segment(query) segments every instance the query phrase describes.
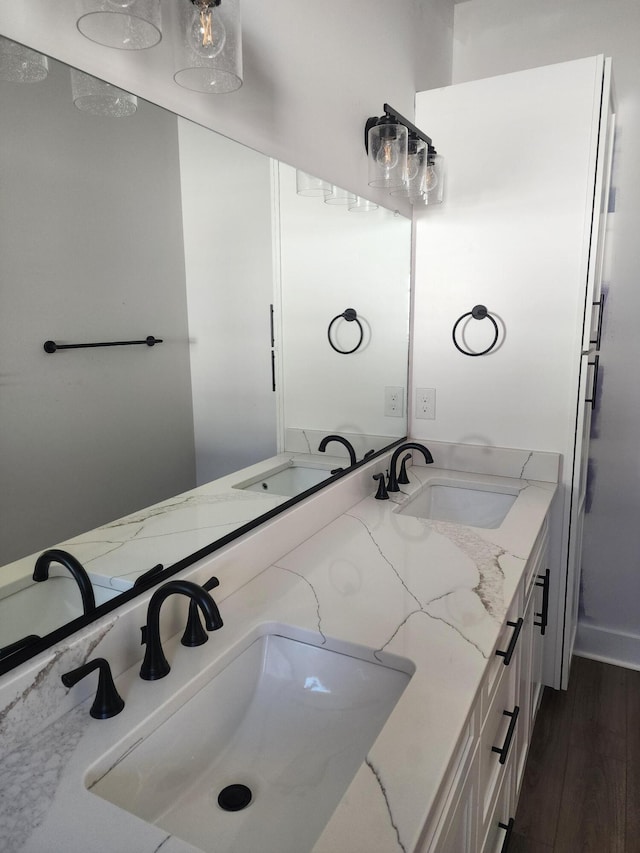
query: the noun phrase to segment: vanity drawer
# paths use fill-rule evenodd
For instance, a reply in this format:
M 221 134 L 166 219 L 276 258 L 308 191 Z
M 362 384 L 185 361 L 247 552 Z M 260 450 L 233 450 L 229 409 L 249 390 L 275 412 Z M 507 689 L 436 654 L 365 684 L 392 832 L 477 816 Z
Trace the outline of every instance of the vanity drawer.
M 507 853 L 510 839 L 513 829 L 515 806 L 515 762 L 512 758 L 507 764 L 495 802 L 484 836 L 481 835 L 479 839 L 483 843 L 477 847 L 483 853 Z
M 503 672 L 498 682 L 494 697 L 485 720 L 480 739 L 479 816 L 479 826 L 480 838 L 484 837 L 495 808 L 496 801 L 509 768 L 513 766 L 518 744 L 518 723 L 520 712 L 517 702 L 518 674 L 518 656 L 514 656 L 510 667 L 503 667 Z
M 449 840 L 451 836 L 451 815 L 464 809 L 465 821 L 471 821 L 474 829 L 477 808 L 476 799 L 478 768 L 477 750 L 479 739 L 480 722 L 479 707 L 476 707 L 471 713 L 451 761 L 450 767 L 433 810 L 433 819 L 429 821 L 416 849 L 416 853 L 443 853 L 450 850 Z M 472 807 L 470 812 L 464 802 L 466 797 Z M 470 828 L 468 824 L 465 833 L 470 833 Z M 462 853 L 468 848 L 463 848 L 456 853 Z M 473 851 L 473 846 L 469 846 L 468 850 Z M 475 843 L 475 832 L 472 839 Z
M 548 542 L 548 522 L 545 518 L 544 524 L 539 534 L 532 550 L 531 555 L 527 563 L 525 575 L 526 579 L 525 584 L 525 598 L 528 597 L 529 593 L 539 574 L 543 574 L 545 569 L 546 557 Z
M 501 629 L 493 656 L 488 665 L 482 689 L 482 719 L 484 723 L 495 698 L 496 692 L 505 673 L 515 669 L 523 625 L 524 599 L 522 591 L 522 583 L 520 585 Z

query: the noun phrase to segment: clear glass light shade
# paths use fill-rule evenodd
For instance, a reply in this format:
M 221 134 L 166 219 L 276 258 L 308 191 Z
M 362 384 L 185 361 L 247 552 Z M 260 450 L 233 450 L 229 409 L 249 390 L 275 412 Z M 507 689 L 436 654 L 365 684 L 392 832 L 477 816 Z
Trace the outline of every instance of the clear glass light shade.
M 442 203 L 445 179 L 445 162 L 442 156 L 436 154 L 432 162 L 428 163 L 425 179 L 425 186 L 424 199 L 426 204 L 430 205 Z
M 78 30 L 91 41 L 113 48 L 127 50 L 138 50 L 147 49 L 159 43 L 162 38 L 160 0 L 79 0 L 79 17 L 77 23 Z
M 406 179 L 407 159 L 407 141 L 408 137 L 407 128 L 402 125 L 393 123 L 383 123 L 372 126 L 368 133 L 368 147 L 369 177 L 368 182 L 370 186 L 390 189 L 402 187 Z
M 15 82 L 39 82 L 45 79 L 48 73 L 48 61 L 47 57 L 29 48 L 0 36 L 0 80 Z
M 425 178 L 427 170 L 427 145 L 423 140 L 415 138 L 409 140 L 406 176 L 404 183 L 399 187 L 391 188 L 390 195 L 395 196 L 413 198 L 421 196 L 425 189 Z
M 355 202 L 348 205 L 348 211 L 351 212 L 367 213 L 372 212 L 378 209 L 378 205 L 364 198 L 357 196 Z
M 175 73 L 174 80 L 180 85 L 193 91 L 214 94 L 222 94 L 236 91 L 242 84 L 242 50 L 239 0 L 220 0 L 219 5 L 208 6 L 206 2 L 194 3 L 189 0 L 175 0 L 178 4 L 179 27 L 174 36 Z
M 317 197 L 324 198 L 331 194 L 332 188 L 328 182 L 297 169 L 296 172 L 296 190 L 298 195 L 309 197 Z
M 137 97 L 128 92 L 76 69 L 71 69 L 71 80 L 72 96 L 74 104 L 78 109 L 92 115 L 113 117 L 117 118 L 129 116 L 136 112 L 137 106 Z
M 355 193 L 349 191 L 336 186 L 332 185 L 330 194 L 326 196 L 324 200 L 326 204 L 335 205 L 351 205 L 355 203 L 357 198 Z

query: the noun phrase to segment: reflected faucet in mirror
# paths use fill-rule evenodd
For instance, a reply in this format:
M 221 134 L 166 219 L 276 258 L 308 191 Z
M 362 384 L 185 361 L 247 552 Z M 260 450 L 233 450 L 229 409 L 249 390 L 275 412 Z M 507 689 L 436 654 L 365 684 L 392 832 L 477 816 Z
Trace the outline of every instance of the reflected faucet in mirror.
M 62 549 L 49 549 L 41 554 L 36 561 L 32 579 L 37 582 L 47 581 L 49 574 L 49 570 L 52 563 L 61 563 L 72 575 L 79 587 L 82 599 L 83 611 L 85 615 L 92 613 L 96 607 L 94 592 L 91 582 L 82 564 L 72 555 Z
M 323 438 L 318 448 L 318 452 L 325 452 L 329 442 L 338 442 L 344 445 L 349 454 L 350 462 L 350 466 L 356 465 L 357 460 L 355 451 L 349 440 L 341 436 L 332 434 Z M 339 472 L 342 468 L 331 469 L 331 475 Z

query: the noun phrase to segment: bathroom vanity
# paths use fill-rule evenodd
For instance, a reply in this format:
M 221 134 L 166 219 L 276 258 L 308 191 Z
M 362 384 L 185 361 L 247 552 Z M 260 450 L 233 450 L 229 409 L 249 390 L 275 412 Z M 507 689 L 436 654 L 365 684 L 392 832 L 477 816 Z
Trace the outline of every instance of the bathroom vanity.
M 186 598 L 173 595 L 162 608 L 161 631 L 171 672 L 158 682 L 140 680 L 140 636 L 151 592 L 141 595 L 0 679 L 3 743 L 0 777 L 0 848 L 13 852 L 134 850 L 139 851 L 334 851 L 498 851 L 510 829 L 541 688 L 541 633 L 543 629 L 548 513 L 556 491 L 559 457 L 554 454 L 434 444 L 429 444 L 437 465 L 424 466 L 416 456 L 409 470 L 410 483 L 386 500 L 375 500 L 373 475 L 388 468 L 390 454 L 372 460 L 179 574 L 203 585 L 215 574 L 221 584 L 212 592 L 225 624 L 196 649 L 179 644 L 186 617 Z M 93 675 L 67 690 L 60 676 L 96 656 L 108 659 L 126 707 L 114 718 L 96 721 L 88 715 L 96 684 Z M 224 811 L 215 800 L 230 783 L 249 787 L 252 803 L 238 811 Z M 441 491 L 437 510 L 421 504 L 432 485 Z M 310 714 L 316 722 L 311 734 L 298 730 Z M 278 706 L 279 696 L 290 689 L 292 700 Z M 476 513 L 497 498 L 489 516 Z M 286 730 L 276 728 L 284 714 Z

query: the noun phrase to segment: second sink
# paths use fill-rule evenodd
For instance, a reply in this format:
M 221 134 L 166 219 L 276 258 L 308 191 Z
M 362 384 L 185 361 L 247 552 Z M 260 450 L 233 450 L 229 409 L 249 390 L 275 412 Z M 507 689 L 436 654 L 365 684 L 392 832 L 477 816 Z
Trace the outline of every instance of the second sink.
M 445 482 L 436 480 L 428 484 L 411 500 L 398 511 L 401 514 L 422 518 L 456 523 L 486 529 L 493 529 L 500 526 L 516 500 L 519 492 L 506 486 L 502 487 L 462 482 Z

